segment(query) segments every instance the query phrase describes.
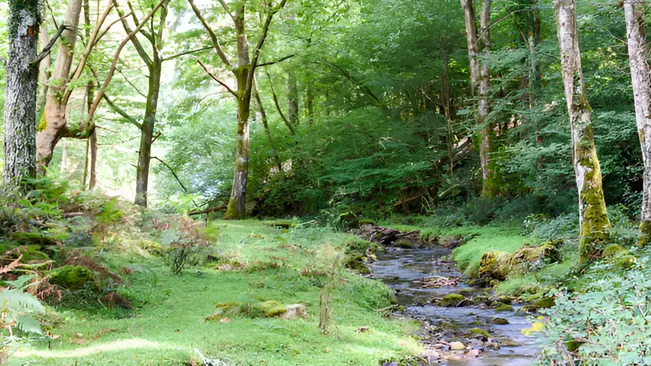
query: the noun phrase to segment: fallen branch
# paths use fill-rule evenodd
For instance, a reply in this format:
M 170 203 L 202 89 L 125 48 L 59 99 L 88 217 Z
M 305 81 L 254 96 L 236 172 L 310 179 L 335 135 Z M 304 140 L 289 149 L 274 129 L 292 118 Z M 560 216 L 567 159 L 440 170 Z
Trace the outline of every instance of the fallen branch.
M 227 206 L 223 205 L 225 206 L 219 206 L 206 209 L 198 211 L 192 211 L 188 212 L 189 217 L 190 216 L 197 215 L 206 214 L 219 211 L 222 211 L 227 209 Z

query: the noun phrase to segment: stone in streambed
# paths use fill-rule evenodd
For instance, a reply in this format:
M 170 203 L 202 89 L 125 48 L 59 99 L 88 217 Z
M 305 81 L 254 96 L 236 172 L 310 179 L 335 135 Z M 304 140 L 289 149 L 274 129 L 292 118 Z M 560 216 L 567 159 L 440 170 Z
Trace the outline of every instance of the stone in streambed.
M 505 325 L 510 324 L 508 320 L 504 318 L 496 318 L 492 319 L 491 323 L 498 325 Z
M 463 343 L 456 341 L 450 343 L 450 349 L 453 350 L 459 351 L 460 350 L 465 350 L 466 347 L 465 346 Z
M 438 306 L 445 307 L 456 307 L 466 300 L 466 299 L 463 295 L 457 294 L 449 294 L 445 296 L 438 302 Z

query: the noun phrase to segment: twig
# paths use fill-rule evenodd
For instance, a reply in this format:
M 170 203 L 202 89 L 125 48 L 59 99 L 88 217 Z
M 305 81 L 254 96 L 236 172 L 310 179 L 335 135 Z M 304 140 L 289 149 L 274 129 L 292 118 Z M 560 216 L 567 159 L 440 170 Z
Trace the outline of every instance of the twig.
M 197 60 L 197 61 L 202 67 L 205 71 L 213 80 L 217 82 L 228 90 L 229 94 L 230 93 L 237 98 L 238 96 L 236 92 L 232 90 L 229 86 L 220 80 L 210 72 L 204 64 L 198 59 Z
M 51 38 L 49 42 L 41 52 L 36 58 L 35 60 L 31 62 L 31 66 L 35 66 L 37 65 L 50 54 L 52 48 L 55 44 L 58 39 L 62 34 L 64 30 L 69 29 L 67 26 L 62 24 L 58 29 L 54 36 Z
M 289 55 L 274 61 L 270 62 L 263 63 L 259 65 L 257 65 L 257 67 L 261 67 L 268 66 L 279 63 L 286 60 L 291 58 L 295 56 L 296 55 Z

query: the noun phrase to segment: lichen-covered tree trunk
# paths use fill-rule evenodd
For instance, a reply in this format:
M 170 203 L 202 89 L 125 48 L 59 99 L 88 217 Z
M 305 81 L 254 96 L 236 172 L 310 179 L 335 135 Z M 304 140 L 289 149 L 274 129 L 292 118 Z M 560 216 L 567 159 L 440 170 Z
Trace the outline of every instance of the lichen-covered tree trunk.
M 576 0 L 556 0 L 556 6 L 557 26 L 561 57 L 561 62 L 565 93 L 571 128 L 573 163 L 579 199 L 580 239 L 580 262 L 585 263 L 600 255 L 607 240 L 607 230 L 610 225 L 607 212 L 602 185 L 602 176 L 594 142 L 590 108 L 584 85 L 576 24 Z
M 4 145 L 5 161 L 3 178 L 6 184 L 15 184 L 24 176 L 33 176 L 36 172 L 36 157 L 35 134 L 36 104 L 38 81 L 38 65 L 31 64 L 37 58 L 37 41 L 39 30 L 39 0 L 10 0 L 8 25 L 9 29 L 9 50 L 6 65 L 6 88 L 4 114 Z
M 288 118 L 291 124 L 296 128 L 299 122 L 299 113 L 298 115 L 299 106 L 296 75 L 294 70 L 289 70 L 288 75 Z
M 646 5 L 638 0 L 625 0 L 624 7 L 626 21 L 628 50 L 633 90 L 634 94 L 636 119 L 644 166 L 643 182 L 643 193 L 640 223 L 641 236 L 640 245 L 646 245 L 651 238 L 651 91 L 650 68 L 647 60 L 648 50 L 646 43 L 645 10 Z
M 146 99 L 145 115 L 142 124 L 140 146 L 138 156 L 137 174 L 136 181 L 136 191 L 135 204 L 139 205 L 143 207 L 147 207 L 147 201 L 148 185 L 151 157 L 151 150 L 153 139 L 153 135 L 156 118 L 157 107 L 159 96 L 162 68 L 161 61 L 157 53 L 154 53 L 154 57 L 152 65 L 149 70 L 149 80 L 147 100 Z
M 497 192 L 498 186 L 495 163 L 491 156 L 493 149 L 495 134 L 492 125 L 489 121 L 489 111 L 490 73 L 487 59 L 490 53 L 490 14 L 491 0 L 483 0 L 480 21 L 481 32 L 478 32 L 474 7 L 472 0 L 461 0 L 461 5 L 464 12 L 468 53 L 470 65 L 470 74 L 472 95 L 479 98 L 477 113 L 477 125 L 482 126 L 480 134 L 480 158 L 482 174 L 482 196 L 491 198 Z M 482 55 L 483 62 L 478 59 L 481 51 Z
M 64 19 L 64 23 L 68 28 L 61 34 L 61 42 L 50 82 L 50 86 L 46 98 L 45 111 L 37 128 L 37 161 L 39 174 L 45 174 L 45 168 L 51 160 L 55 146 L 65 133 L 66 123 L 66 109 L 67 103 L 65 96 L 73 59 L 79 21 L 82 5 L 82 0 L 69 0 Z

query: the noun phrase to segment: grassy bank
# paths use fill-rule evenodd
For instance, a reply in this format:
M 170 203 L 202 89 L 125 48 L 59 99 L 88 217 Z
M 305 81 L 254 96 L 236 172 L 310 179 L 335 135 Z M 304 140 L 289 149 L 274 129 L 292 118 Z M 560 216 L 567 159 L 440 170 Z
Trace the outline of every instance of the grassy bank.
M 339 285 L 335 290 L 332 305 L 334 321 L 327 336 L 319 330 L 319 295 L 324 283 L 323 276 L 310 274 L 327 266 L 327 259 L 322 252 L 327 242 L 338 249 L 358 239 L 351 236 L 316 228 L 281 229 L 256 221 L 242 222 L 215 222 L 211 224 L 219 233 L 216 243 L 209 249 L 216 262 L 211 265 L 187 268 L 182 275 L 174 275 L 162 257 L 123 249 L 95 254 L 117 272 L 122 267 L 128 285 L 119 292 L 134 302 L 134 310 L 110 310 L 94 305 L 57 307 L 59 322 L 50 332 L 57 338 L 47 342 L 35 343 L 16 352 L 12 364 L 67 365 L 183 365 L 197 359 L 195 348 L 207 356 L 240 365 L 372 365 L 384 359 L 398 358 L 419 352 L 418 342 L 405 336 L 416 325 L 386 318 L 377 310 L 390 305 L 389 290 L 382 284 L 345 271 Z M 284 304 L 305 303 L 309 318 L 289 321 L 276 318 L 249 318 L 244 314 L 206 321 L 219 303 L 257 303 L 272 300 Z M 221 263 L 219 271 L 210 267 Z M 368 327 L 368 331 L 358 332 L 361 327 Z

